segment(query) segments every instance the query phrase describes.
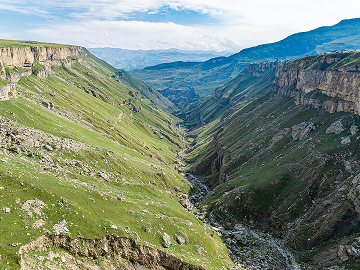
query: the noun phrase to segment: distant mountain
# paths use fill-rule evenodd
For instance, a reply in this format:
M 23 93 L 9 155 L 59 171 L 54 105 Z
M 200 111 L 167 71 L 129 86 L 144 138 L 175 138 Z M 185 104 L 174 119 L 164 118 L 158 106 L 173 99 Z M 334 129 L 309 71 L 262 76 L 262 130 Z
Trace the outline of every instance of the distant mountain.
M 202 63 L 194 62 L 177 62 L 158 65 L 139 70 L 130 71 L 130 74 L 150 84 L 158 91 L 166 96 L 166 92 L 171 92 L 174 97 L 173 91 L 180 91 L 179 97 L 183 91 L 195 90 L 195 93 L 201 96 L 208 96 L 218 86 L 237 76 L 248 64 L 255 62 L 260 62 L 279 59 L 282 60 L 288 60 L 293 59 L 307 55 L 313 55 L 335 50 L 350 49 L 360 49 L 360 37 L 359 33 L 360 23 L 360 18 L 354 19 L 344 20 L 337 24 L 332 26 L 322 27 L 306 32 L 294 34 L 280 41 L 248 48 L 230 56 L 213 58 Z M 186 106 L 186 101 L 176 106 Z
M 89 51 L 98 57 L 104 60 L 116 68 L 120 68 L 126 70 L 131 70 L 140 69 L 144 68 L 148 66 L 152 66 L 163 63 L 167 63 L 177 61 L 196 61 L 200 62 L 205 61 L 211 58 L 221 56 L 232 55 L 229 53 L 223 52 L 221 53 L 213 51 L 193 51 L 173 49 L 159 50 L 132 50 L 117 48 L 90 48 Z

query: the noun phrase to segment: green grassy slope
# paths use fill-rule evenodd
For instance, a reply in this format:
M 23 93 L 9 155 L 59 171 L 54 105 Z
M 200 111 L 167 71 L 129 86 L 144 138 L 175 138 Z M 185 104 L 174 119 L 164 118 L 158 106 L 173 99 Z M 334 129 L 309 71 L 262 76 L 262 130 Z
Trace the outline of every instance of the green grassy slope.
M 178 192 L 173 191 L 176 186 L 183 193 L 190 192 L 190 185 L 173 167 L 177 163 L 176 154 L 184 147 L 180 133 L 172 118 L 162 110 L 152 105 L 153 101 L 146 98 L 126 80 L 122 81 L 115 69 L 85 51 L 81 53 L 82 63 L 73 64 L 71 68 L 61 67 L 53 68 L 53 74 L 44 80 L 33 75 L 21 78 L 17 85 L 19 98 L 0 102 L 0 206 L 2 210 L 0 224 L 0 255 L 0 268 L 19 268 L 19 245 L 27 243 L 48 231 L 53 233 L 53 226 L 64 220 L 70 236 L 92 238 L 111 233 L 134 238 L 139 243 L 162 249 L 186 261 L 209 268 L 219 269 L 233 265 L 221 240 L 178 203 Z M 168 249 L 162 248 L 162 236 L 165 231 L 174 241 Z M 182 247 L 175 243 L 176 234 L 188 238 L 189 244 Z M 26 210 L 22 209 L 28 200 L 39 200 L 44 203 Z M 54 108 L 50 110 L 40 104 L 53 102 Z M 43 221 L 44 225 L 37 227 L 39 220 Z M 5 213 L 5 208 L 10 208 L 10 213 Z
M 245 70 L 233 79 L 215 89 L 213 95 L 205 97 L 187 106 L 176 114 L 180 118 L 184 120 L 183 125 L 190 129 L 201 126 L 214 120 L 224 117 L 233 111 L 236 110 L 245 105 L 261 93 L 270 89 L 273 82 L 275 68 L 283 66 L 281 62 L 275 62 L 267 65 L 273 65 L 273 69 L 268 69 L 264 71 L 256 71 L 259 77 L 254 76 L 252 70 Z
M 358 29 L 360 25 L 360 19 L 351 19 L 349 20 L 344 20 L 334 26 L 321 27 L 307 32 L 297 33 L 275 43 L 265 44 L 245 49 L 234 55 L 227 57 L 217 57 L 201 63 L 191 62 L 177 62 L 158 65 L 139 70 L 131 71 L 130 74 L 150 84 L 162 93 L 166 93 L 165 90 L 187 91 L 193 89 L 201 96 L 207 96 L 218 86 L 237 76 L 239 72 L 252 62 L 256 62 L 280 59 L 285 60 L 293 59 L 307 55 L 312 55 L 318 53 L 322 53 L 334 50 L 351 49 L 359 49 L 360 41 L 358 38 Z M 186 105 L 184 101 L 179 107 Z
M 246 223 L 283 238 L 286 244 L 299 253 L 298 260 L 312 264 L 312 257 L 324 253 L 327 257 L 330 249 L 337 250 L 339 243 L 360 236 L 359 220 L 355 208 L 355 202 L 351 194 L 360 195 L 355 189 L 353 179 L 359 172 L 359 134 L 350 134 L 350 126 L 360 126 L 360 117 L 351 113 L 337 113 L 331 114 L 322 109 L 316 109 L 307 105 L 295 105 L 292 98 L 282 97 L 274 91 L 264 91 L 262 77 L 253 77 L 251 83 L 260 95 L 246 103 L 237 103 L 217 116 L 218 107 L 212 107 L 214 120 L 204 126 L 192 131 L 188 138 L 191 148 L 187 153 L 187 161 L 190 165 L 189 170 L 202 177 L 213 190 L 203 203 L 208 207 L 209 220 L 219 220 L 226 226 L 230 228 L 238 222 Z M 314 124 L 314 128 L 306 139 L 302 140 L 293 139 L 292 134 L 293 127 L 303 122 Z M 325 132 L 336 121 L 341 121 L 344 129 L 337 134 Z M 349 53 L 343 60 L 342 65 L 356 64 Z M 308 67 L 316 67 L 317 57 L 313 57 Z M 350 143 L 341 143 L 345 137 L 349 137 Z M 198 105 L 207 108 L 208 101 Z M 242 88 L 236 88 L 237 93 L 241 93 Z M 334 68 L 340 68 L 340 63 Z

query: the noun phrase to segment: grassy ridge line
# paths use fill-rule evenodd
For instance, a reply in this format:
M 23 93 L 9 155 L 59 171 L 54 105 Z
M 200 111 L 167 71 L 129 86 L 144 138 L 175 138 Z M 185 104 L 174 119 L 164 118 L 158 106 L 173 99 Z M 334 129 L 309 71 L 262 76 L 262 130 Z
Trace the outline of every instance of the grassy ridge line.
M 74 45 L 69 45 L 50 43 L 46 43 L 34 41 L 26 41 L 8 40 L 0 39 L 0 47 L 30 47 L 34 46 L 51 47 L 70 47 Z
M 22 77 L 18 85 L 20 98 L 2 102 L 0 110 L 3 125 L 9 121 L 11 128 L 9 132 L 19 139 L 18 144 L 9 142 L 7 133 L 1 134 L 0 187 L 1 207 L 10 207 L 12 212 L 1 215 L 0 232 L 9 232 L 0 239 L 1 268 L 11 267 L 16 269 L 18 259 L 16 243 L 26 243 L 47 231 L 52 231 L 52 227 L 65 219 L 71 236 L 76 237 L 81 236 L 91 238 L 102 236 L 106 233 L 115 233 L 121 236 L 130 236 L 140 243 L 162 249 L 162 236 L 165 231 L 173 238 L 173 244 L 165 251 L 194 264 L 203 265 L 207 268 L 220 269 L 224 266 L 232 266 L 225 247 L 218 236 L 211 236 L 212 232 L 180 205 L 173 187 L 179 187 L 182 193 L 190 192 L 190 185 L 169 165 L 176 162 L 175 154 L 183 147 L 179 134 L 170 117 L 161 110 L 153 107 L 147 99 L 140 100 L 134 95 L 135 91 L 126 84 L 120 83 L 111 76 L 116 75 L 111 68 L 95 61 L 89 56 L 81 56 L 84 62 L 75 64 L 71 68 L 57 67 L 47 80 L 34 76 Z M 33 127 L 45 133 L 42 137 L 47 138 L 54 136 L 71 139 L 88 144 L 89 148 L 71 149 L 61 148 L 50 151 L 23 144 L 24 129 Z M 25 200 L 42 200 L 47 206 L 42 209 L 43 214 L 29 216 L 21 207 Z M 187 237 L 190 245 L 180 246 L 175 244 L 175 235 Z M 54 103 L 54 110 L 49 110 L 39 104 L 43 101 Z M 39 228 L 33 228 L 34 222 L 41 218 L 46 224 Z M 161 131 L 163 138 L 153 131 Z M 125 118 L 119 119 L 119 114 L 125 114 Z M 206 253 L 198 251 L 200 247 L 204 249 Z M 140 105 L 142 110 L 134 112 Z M 110 225 L 117 225 L 116 230 Z

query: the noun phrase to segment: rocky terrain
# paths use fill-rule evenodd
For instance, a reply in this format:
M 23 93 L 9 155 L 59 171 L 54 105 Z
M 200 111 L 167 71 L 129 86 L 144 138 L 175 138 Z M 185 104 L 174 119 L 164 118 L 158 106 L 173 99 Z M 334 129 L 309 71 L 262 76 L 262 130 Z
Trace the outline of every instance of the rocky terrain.
M 284 63 L 280 61 L 251 64 L 231 81 L 214 89 L 213 94 L 176 113 L 180 119 L 170 115 L 174 110 L 173 105 L 148 85 L 98 59 L 81 47 L 53 46 L 40 49 L 35 46 L 3 50 L 6 76 L 1 79 L 0 138 L 0 230 L 3 234 L 0 243 L 0 267 L 4 269 L 35 269 L 40 267 L 54 269 L 304 269 L 357 269 L 360 255 L 360 164 L 358 92 L 358 71 L 359 53 L 336 53 L 305 57 Z M 181 129 L 180 118 L 187 131 Z
M 198 266 L 192 265 L 166 253 L 161 250 L 141 245 L 137 245 L 133 239 L 114 235 L 107 235 L 100 239 L 89 239 L 79 238 L 73 239 L 64 235 L 43 235 L 30 243 L 22 246 L 19 251 L 21 255 L 21 269 L 34 269 L 40 266 L 49 269 L 140 269 L 177 269 L 202 270 L 203 268 Z
M 190 183 L 177 171 L 178 163 L 176 156 L 184 147 L 179 122 L 163 110 L 171 109 L 174 105 L 148 85 L 132 77 L 125 72 L 114 68 L 90 54 L 86 49 L 76 47 L 77 51 L 61 49 L 58 55 L 55 48 L 73 48 L 67 46 L 30 43 L 19 45 L 17 49 L 3 50 L 15 52 L 23 66 L 4 66 L 7 76 L 22 73 L 13 82 L 5 78 L 0 79 L 2 98 L 0 109 L 0 229 L 0 269 L 36 269 L 41 268 L 62 269 L 106 269 L 123 267 L 127 269 L 215 269 L 230 268 L 233 264 L 220 237 L 215 234 L 178 202 L 179 196 L 190 192 Z M 100 255 L 96 260 L 90 253 L 75 252 L 72 248 L 77 241 L 89 242 L 88 248 Z M 111 255 L 98 248 L 99 243 L 108 241 Z M 5 89 L 15 89 L 12 94 Z M 44 47 L 38 50 L 32 47 Z
M 271 237 L 261 233 L 269 233 L 282 241 L 278 248 L 291 251 L 294 255 L 293 259 L 304 269 L 320 269 L 336 265 L 350 269 L 356 269 L 359 255 L 356 247 L 359 234 L 359 222 L 357 182 L 359 172 L 358 139 L 359 116 L 356 109 L 358 90 L 356 86 L 357 76 L 355 70 L 359 57 L 358 53 L 341 53 L 307 57 L 285 63 L 254 64 L 240 74 L 236 79 L 216 89 L 212 97 L 200 102 L 197 111 L 202 112 L 202 121 L 194 114 L 185 115 L 188 121 L 199 122 L 189 136 L 188 141 L 191 145 L 186 161 L 190 163 L 189 171 L 202 178 L 212 190 L 201 204 L 208 209 L 206 217 L 215 224 L 221 225 L 229 234 L 227 242 L 233 254 L 241 254 L 240 259 L 245 257 L 249 249 L 241 244 L 231 232 L 236 232 L 237 227 L 256 229 L 255 234 L 248 234 L 249 239 L 253 239 L 258 252 L 265 258 L 256 267 L 262 268 L 269 263 L 268 254 L 260 251 L 264 248 L 258 243 L 265 242 L 267 246 L 271 246 Z M 253 97 L 239 98 L 239 94 L 256 85 L 258 95 Z M 224 98 L 230 99 L 228 103 L 223 103 Z M 214 110 L 220 110 L 221 114 L 216 114 Z M 275 266 L 281 269 L 286 266 Z M 341 104 L 349 104 L 347 108 Z M 208 125 L 204 119 L 208 119 Z

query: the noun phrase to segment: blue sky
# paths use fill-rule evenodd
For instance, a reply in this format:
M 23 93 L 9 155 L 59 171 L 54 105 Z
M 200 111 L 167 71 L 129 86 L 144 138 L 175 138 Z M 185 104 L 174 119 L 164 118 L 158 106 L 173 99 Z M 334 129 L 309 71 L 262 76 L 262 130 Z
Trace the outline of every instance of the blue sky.
M 246 47 L 280 40 L 291 34 L 302 31 L 307 31 L 325 25 L 333 25 L 344 19 L 359 17 L 360 4 L 358 0 L 344 0 L 340 2 L 332 0 L 305 0 L 301 1 L 285 0 L 180 0 L 173 1 L 153 0 L 33 0 L 0 0 L 0 39 L 34 40 L 57 43 L 81 45 L 87 47 L 113 47 L 131 49 L 162 49 L 175 48 L 189 50 L 209 50 L 237 52 Z

